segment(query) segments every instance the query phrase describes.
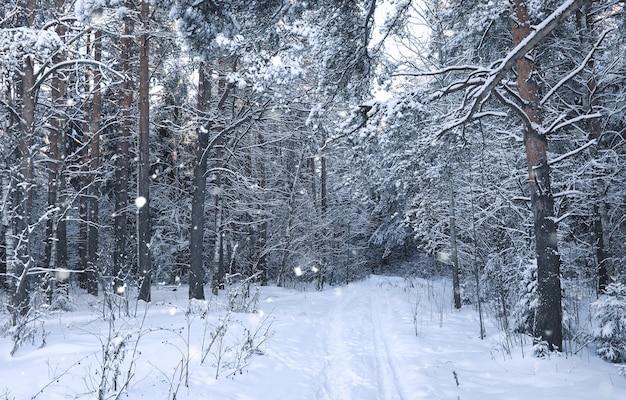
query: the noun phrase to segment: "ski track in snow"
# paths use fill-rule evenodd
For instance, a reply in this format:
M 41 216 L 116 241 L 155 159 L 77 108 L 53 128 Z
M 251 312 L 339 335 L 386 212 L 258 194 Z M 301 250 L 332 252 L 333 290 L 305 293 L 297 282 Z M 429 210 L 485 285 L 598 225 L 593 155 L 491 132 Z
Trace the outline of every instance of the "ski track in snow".
M 333 310 L 327 335 L 325 339 L 327 352 L 326 357 L 327 362 L 322 373 L 325 380 L 317 399 L 323 400 L 346 399 L 366 399 L 399 400 L 403 399 L 390 352 L 389 339 L 382 332 L 383 321 L 378 301 L 387 301 L 384 295 L 375 300 L 372 293 L 354 293 L 354 287 L 335 290 L 339 301 Z
M 389 341 L 389 336 L 384 335 L 382 331 L 382 326 L 391 326 L 387 322 L 383 323 L 382 314 L 380 311 L 380 302 L 376 300 L 387 300 L 387 296 L 381 296 L 377 299 L 373 299 L 372 292 L 369 296 L 372 319 L 371 318 L 374 329 L 374 341 L 375 349 L 374 353 L 376 356 L 379 374 L 379 399 L 392 400 L 401 400 L 405 398 L 402 394 L 396 370 L 390 350 Z M 389 302 L 385 301 L 387 316 L 390 311 Z

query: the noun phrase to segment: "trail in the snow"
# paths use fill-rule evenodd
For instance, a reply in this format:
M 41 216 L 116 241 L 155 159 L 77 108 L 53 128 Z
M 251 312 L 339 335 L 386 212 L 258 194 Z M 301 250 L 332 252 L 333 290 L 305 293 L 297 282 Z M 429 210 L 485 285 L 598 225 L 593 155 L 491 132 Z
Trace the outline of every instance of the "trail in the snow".
M 529 356 L 528 345 L 523 351 L 519 348 L 503 349 L 501 333 L 492 321 L 487 321 L 488 337 L 480 341 L 476 312 L 470 307 L 464 307 L 460 312 L 452 309 L 450 281 L 372 276 L 366 280 L 318 292 L 287 292 L 269 288 L 275 298 L 262 306 L 272 305 L 276 319 L 276 335 L 268 347 L 267 356 L 255 359 L 250 375 L 241 386 L 235 380 L 232 387 L 221 387 L 211 393 L 223 395 L 214 397 L 240 400 L 275 399 L 308 400 L 503 400 L 522 400 L 530 398 L 562 400 L 622 400 L 626 384 L 613 367 L 599 361 L 597 356 L 555 357 L 545 360 Z M 265 388 L 249 396 L 231 395 L 237 393 L 248 392 L 244 386 L 250 384 Z
M 326 364 L 322 372 L 323 383 L 317 397 L 321 400 L 340 399 L 362 399 L 401 400 L 405 399 L 393 358 L 392 345 L 388 342 L 393 339 L 383 332 L 388 322 L 384 320 L 381 307 L 388 311 L 390 308 L 388 296 L 351 286 L 336 291 L 337 304 L 332 310 L 327 332 L 324 336 L 326 351 Z
M 121 397 L 135 400 L 142 398 L 192 400 L 218 399 L 231 400 L 256 400 L 277 399 L 300 400 L 508 400 L 544 399 L 559 400 L 624 400 L 626 381 L 615 366 L 601 361 L 592 350 L 583 349 L 576 355 L 553 355 L 543 360 L 529 356 L 531 341 L 524 342 L 524 347 L 503 341 L 502 333 L 492 320 L 486 319 L 487 337 L 480 341 L 477 314 L 470 306 L 458 311 L 452 309 L 450 281 L 373 276 L 365 280 L 340 287 L 332 287 L 322 292 L 268 287 L 261 288 L 257 314 L 230 314 L 233 321 L 223 342 L 209 354 L 205 363 L 199 362 L 206 339 L 219 321 L 218 311 L 201 318 L 182 313 L 188 305 L 185 292 L 157 291 L 141 322 L 136 318 L 120 318 L 115 334 L 130 332 L 137 341 L 137 358 L 132 361 L 136 378 Z M 12 346 L 10 338 L 0 337 L 0 398 L 31 399 L 38 390 L 46 388 L 39 398 L 59 400 L 70 398 L 81 400 L 91 399 L 102 365 L 99 356 L 108 322 L 95 317 L 86 297 L 81 311 L 53 315 L 45 319 L 46 347 L 24 346 L 12 357 L 8 356 Z M 239 349 L 238 344 L 264 341 L 258 352 L 248 357 L 240 374 L 215 379 L 216 364 Z M 271 332 L 255 339 L 244 335 L 242 327 L 263 328 L 263 320 L 271 322 Z M 524 336 L 516 335 L 514 339 L 524 341 Z M 222 368 L 232 368 L 232 364 L 222 364 Z M 187 375 L 189 386 L 182 384 Z
M 401 400 L 405 398 L 402 393 L 402 388 L 399 381 L 397 372 L 393 358 L 393 354 L 390 350 L 389 337 L 382 332 L 383 328 L 389 325 L 387 321 L 383 321 L 382 314 L 380 310 L 381 302 L 384 302 L 386 306 L 389 306 L 388 296 L 379 296 L 374 300 L 371 292 L 368 297 L 370 305 L 371 319 L 373 325 L 374 339 L 374 349 L 377 361 L 377 367 L 379 379 L 379 399 L 392 400 Z M 387 307 L 388 312 L 390 307 Z

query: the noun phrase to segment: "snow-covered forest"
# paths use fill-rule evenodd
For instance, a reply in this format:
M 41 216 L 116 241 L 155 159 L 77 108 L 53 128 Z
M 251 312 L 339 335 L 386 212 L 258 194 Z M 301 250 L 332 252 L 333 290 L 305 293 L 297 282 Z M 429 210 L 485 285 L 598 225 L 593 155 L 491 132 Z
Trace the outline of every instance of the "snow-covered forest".
M 203 398 L 317 398 L 322 399 L 499 398 L 620 398 L 626 387 L 626 304 L 626 2 L 622 0 L 258 0 L 4 0 L 0 13 L 0 202 L 0 399 L 45 398 Z M 599 385 L 579 392 L 584 379 L 568 389 L 557 369 L 582 370 Z M 515 389 L 517 375 L 533 365 L 536 379 Z M 296 385 L 289 390 L 267 384 L 282 377 Z M 489 376 L 507 375 L 494 391 Z M 474 349 L 492 357 L 467 355 Z

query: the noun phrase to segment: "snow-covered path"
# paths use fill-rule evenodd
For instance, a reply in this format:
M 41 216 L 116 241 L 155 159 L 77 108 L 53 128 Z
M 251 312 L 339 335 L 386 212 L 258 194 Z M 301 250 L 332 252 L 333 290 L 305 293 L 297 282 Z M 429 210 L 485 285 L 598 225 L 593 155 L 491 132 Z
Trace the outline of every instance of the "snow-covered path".
M 389 299 L 383 295 L 374 301 L 372 293 L 364 293 L 360 295 L 350 294 L 340 296 L 329 317 L 330 324 L 325 338 L 326 346 L 325 357 L 327 361 L 322 373 L 323 383 L 319 395 L 319 399 L 402 399 L 407 397 L 402 394 L 402 385 L 399 380 L 393 361 L 396 355 L 390 352 L 395 348 L 387 342 L 392 338 L 382 334 L 382 329 L 388 325 L 382 316 L 380 302 L 389 303 Z
M 505 351 L 498 329 L 487 320 L 487 339 L 479 339 L 479 323 L 474 310 L 452 311 L 450 289 L 445 283 L 373 276 L 366 281 L 321 292 L 288 292 L 275 288 L 268 290 L 262 299 L 261 308 L 275 317 L 275 335 L 268 347 L 266 356 L 255 359 L 248 374 L 220 387 L 218 395 L 234 399 L 316 399 L 320 400 L 369 399 L 389 400 L 404 399 L 498 400 L 507 399 L 590 399 L 623 400 L 626 392 L 626 379 L 618 375 L 616 368 L 585 352 L 571 358 L 562 356 L 544 360 L 531 357 L 528 345 Z M 251 395 L 246 387 L 257 388 Z
M 176 399 L 289 400 L 521 400 L 622 400 L 626 398 L 626 378 L 619 375 L 616 367 L 602 361 L 589 350 L 583 349 L 575 356 L 553 356 L 549 359 L 538 359 L 530 355 L 529 345 L 520 346 L 520 336 L 507 345 L 492 320 L 486 320 L 487 338 L 480 340 L 477 314 L 470 306 L 458 311 L 452 309 L 449 282 L 373 276 L 366 280 L 318 292 L 271 287 L 261 288 L 257 314 L 231 314 L 230 340 L 242 342 L 242 326 L 259 326 L 267 315 L 272 321 L 273 336 L 261 347 L 263 354 L 251 356 L 242 374 L 223 374 L 215 380 L 215 358 L 211 353 L 203 364 L 200 359 L 207 342 L 203 340 L 225 314 L 214 298 L 208 308 L 219 315 L 185 317 L 186 290 L 153 292 L 153 302 L 146 311 L 133 370 L 134 377 L 121 399 L 170 400 L 174 388 L 178 388 Z M 45 347 L 27 346 L 9 358 L 10 338 L 0 338 L 0 399 L 30 399 L 39 392 L 37 399 L 94 399 L 93 390 L 99 381 L 103 322 L 87 308 L 73 312 L 50 316 L 44 321 L 47 338 Z M 139 320 L 119 321 L 121 328 L 137 338 Z M 182 382 L 184 362 L 189 365 L 188 388 Z M 224 356 L 232 356 L 236 348 L 225 348 Z M 125 363 L 130 362 L 131 353 L 127 353 Z

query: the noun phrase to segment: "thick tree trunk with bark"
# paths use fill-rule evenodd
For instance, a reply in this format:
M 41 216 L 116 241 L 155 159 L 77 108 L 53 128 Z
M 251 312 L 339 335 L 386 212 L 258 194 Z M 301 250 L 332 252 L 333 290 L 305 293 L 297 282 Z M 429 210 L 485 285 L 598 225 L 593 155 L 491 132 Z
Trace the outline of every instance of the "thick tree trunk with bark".
M 215 147 L 215 167 L 217 171 L 215 203 L 215 230 L 214 247 L 212 285 L 212 294 L 217 295 L 220 288 L 224 287 L 224 276 L 225 272 L 224 259 L 224 242 L 223 219 L 224 215 L 223 202 L 224 201 L 221 192 L 222 186 L 220 169 L 224 166 L 225 132 L 225 126 L 215 126 L 216 135 L 207 149 Z M 221 94 L 216 109 L 221 112 L 225 107 L 227 101 L 234 86 L 232 83 L 227 83 L 225 79 L 221 78 L 218 85 Z
M 78 241 L 77 247 L 79 259 L 79 268 L 83 273 L 79 275 L 81 288 L 86 289 L 87 285 L 86 281 L 87 277 L 86 272 L 88 264 L 87 253 L 88 242 L 89 208 L 89 187 L 91 179 L 89 175 L 89 149 L 87 145 L 89 142 L 89 126 L 85 124 L 83 135 L 83 145 L 80 151 L 80 157 L 81 161 L 80 170 L 80 184 L 81 190 L 79 196 L 79 216 L 81 222 L 79 226 Z M 89 115 L 90 109 L 88 102 L 86 102 L 84 111 L 85 115 Z M 88 73 L 86 76 L 88 82 L 91 79 Z M 89 52 L 89 45 L 86 50 Z M 90 87 L 86 87 L 87 92 Z
M 223 127 L 214 127 L 213 121 L 209 121 L 201 126 L 198 131 L 198 143 L 197 158 L 194 173 L 194 178 L 192 198 L 192 219 L 190 239 L 191 254 L 190 267 L 190 298 L 204 299 L 204 293 L 203 287 L 205 272 L 203 264 L 204 234 L 204 205 L 206 194 L 206 177 L 208 157 L 214 146 L 216 150 L 216 169 L 221 168 L 221 162 L 223 154 L 224 141 L 223 136 L 225 132 Z M 223 266 L 224 254 L 221 227 L 222 222 L 221 197 L 218 190 L 215 200 L 216 204 L 215 223 L 216 229 L 213 260 L 215 265 L 212 277 L 212 293 L 217 295 L 219 286 L 223 284 L 224 264 Z M 208 105 L 211 89 L 206 74 L 205 65 L 201 64 L 200 68 L 198 100 L 198 110 L 200 115 L 204 114 Z M 222 110 L 233 86 L 221 81 L 219 87 L 222 91 L 220 98 L 216 106 L 216 110 Z M 219 172 L 216 184 L 219 190 L 220 185 Z M 215 137 L 211 138 L 211 133 L 216 133 Z
M 592 170 L 594 182 L 595 202 L 594 209 L 593 244 L 596 250 L 596 271 L 598 282 L 598 292 L 602 293 L 610 282 L 610 272 L 609 219 L 607 210 L 606 195 L 607 186 L 602 170 L 594 165 Z M 576 21 L 583 54 L 589 52 L 597 38 L 594 37 L 593 20 L 590 9 L 591 2 L 583 4 L 576 14 Z M 588 60 L 586 67 L 588 77 L 586 83 L 588 95 L 582 95 L 582 106 L 585 112 L 592 113 L 599 105 L 599 100 L 597 94 L 597 87 L 594 56 Z M 594 151 L 594 156 L 602 146 L 602 130 L 599 118 L 588 122 L 588 133 L 589 139 L 595 139 L 597 143 Z
M 454 305 L 456 309 L 461 309 L 460 271 L 458 257 L 456 227 L 455 193 L 451 183 L 449 193 L 449 214 L 450 236 L 452 270 L 453 286 L 453 295 Z M 450 176 L 450 183 L 452 180 Z
M 141 0 L 141 16 L 144 26 L 140 39 L 139 58 L 139 128 L 138 151 L 139 160 L 137 205 L 138 209 L 137 227 L 138 239 L 138 266 L 141 279 L 138 298 L 146 302 L 151 302 L 151 286 L 152 264 L 150 249 L 151 230 L 150 209 L 150 189 L 149 128 L 149 39 L 147 31 L 149 19 L 149 5 L 148 0 Z
M 562 320 L 560 270 L 560 261 L 557 244 L 557 236 L 554 215 L 554 202 L 550 184 L 550 170 L 547 158 L 547 137 L 538 131 L 542 121 L 539 87 L 536 79 L 537 69 L 531 57 L 526 56 L 519 59 L 516 64 L 518 76 L 517 80 L 520 97 L 524 100 L 525 104 L 523 109 L 526 116 L 523 127 L 523 136 L 527 159 L 536 248 L 539 304 L 534 335 L 539 339 L 547 341 L 552 349 L 562 349 Z M 516 46 L 530 35 L 530 23 L 527 10 L 527 3 L 523 0 L 514 0 L 515 11 L 511 22 L 514 46 Z
M 122 118 L 120 136 L 117 140 L 117 152 L 115 160 L 116 165 L 115 174 L 115 198 L 114 231 L 113 274 L 113 287 L 116 294 L 123 294 L 124 275 L 127 271 L 128 264 L 127 243 L 127 214 L 129 205 L 128 196 L 129 162 L 129 146 L 131 127 L 132 83 L 130 76 L 130 59 L 132 52 L 132 43 L 130 36 L 133 30 L 131 21 L 127 19 L 124 23 L 124 27 L 122 39 L 122 71 L 126 78 L 122 84 L 121 113 Z
M 320 261 L 320 269 L 318 277 L 317 288 L 318 290 L 322 290 L 326 281 L 327 267 L 327 261 L 326 224 L 327 210 L 328 206 L 327 189 L 327 160 L 325 155 L 320 156 L 320 204 L 321 208 L 320 219 L 322 226 L 319 247 L 321 256 Z M 325 130 L 322 128 L 321 133 L 322 146 L 326 146 L 326 139 L 327 139 Z
M 46 227 L 45 266 L 50 269 L 67 268 L 67 251 L 66 228 L 64 215 L 66 207 L 65 200 L 65 178 L 63 174 L 63 168 L 65 156 L 65 137 L 63 125 L 64 119 L 62 115 L 64 108 L 65 82 L 61 72 L 57 71 L 52 77 L 51 91 L 54 114 L 51 119 L 49 134 L 48 190 L 48 217 Z M 49 272 L 46 277 L 49 286 L 48 301 L 52 301 L 57 292 L 57 277 L 65 277 L 54 272 Z M 59 23 L 56 28 L 56 33 L 63 39 L 66 30 L 63 24 Z M 64 61 L 64 55 L 62 51 L 54 59 L 55 63 Z M 63 0 L 58 0 L 57 5 L 60 11 L 63 6 Z
M 33 165 L 32 142 L 34 134 L 35 102 L 34 83 L 35 83 L 34 62 L 30 55 L 26 55 L 22 63 L 23 68 L 19 91 L 21 99 L 21 124 L 20 135 L 17 152 L 19 163 L 19 173 L 16 191 L 17 196 L 16 201 L 17 209 L 15 235 L 12 251 L 14 255 L 7 265 L 7 273 L 14 277 L 10 285 L 12 323 L 15 327 L 19 322 L 19 317 L 27 314 L 29 310 L 28 273 L 32 263 L 30 249 L 30 221 L 32 206 Z M 27 13 L 25 17 L 27 26 L 34 27 L 35 0 L 28 0 L 26 6 Z
M 92 105 L 90 126 L 91 138 L 91 148 L 89 160 L 89 175 L 92 179 L 89 189 L 88 212 L 87 216 L 88 222 L 86 239 L 87 249 L 86 255 L 87 263 L 85 273 L 85 280 L 87 292 L 92 295 L 98 296 L 98 272 L 97 268 L 98 256 L 98 248 L 99 201 L 100 193 L 98 176 L 100 165 L 100 131 L 102 107 L 102 100 L 101 83 L 102 77 L 99 69 L 95 67 L 93 79 L 94 83 L 92 99 Z M 102 52 L 101 31 L 94 32 L 94 60 L 101 61 Z
M 208 147 L 210 130 L 202 126 L 197 130 L 198 140 L 197 154 L 193 182 L 190 239 L 190 260 L 189 283 L 189 298 L 194 299 L 205 300 L 205 295 L 204 290 L 205 270 L 203 261 L 204 237 L 204 227 L 205 211 L 204 207 L 206 192 L 206 177 L 207 161 L 209 152 Z M 210 95 L 210 85 L 205 73 L 205 66 L 202 62 L 199 68 L 198 99 L 197 104 L 198 114 L 203 118 Z

